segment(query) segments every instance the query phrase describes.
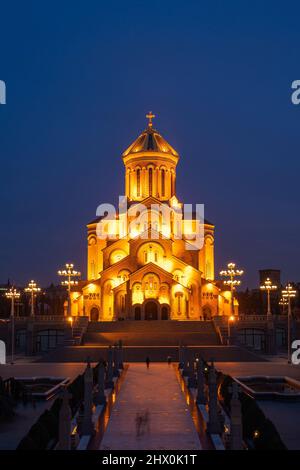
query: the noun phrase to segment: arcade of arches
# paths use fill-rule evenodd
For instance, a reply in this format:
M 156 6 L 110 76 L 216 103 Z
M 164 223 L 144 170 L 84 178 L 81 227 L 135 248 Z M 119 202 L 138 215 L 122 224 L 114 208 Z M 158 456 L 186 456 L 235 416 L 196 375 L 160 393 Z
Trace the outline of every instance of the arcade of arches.
M 72 291 L 72 315 L 87 315 L 91 321 L 137 320 L 192 320 L 209 319 L 215 315 L 230 315 L 230 295 L 214 277 L 214 225 L 205 219 L 204 223 L 203 246 L 196 249 L 189 249 L 189 236 L 201 224 L 197 214 L 186 217 L 176 209 L 183 207 L 176 197 L 176 169 L 179 158 L 178 152 L 153 128 L 151 120 L 147 127 L 122 155 L 125 171 L 125 193 L 128 210 L 129 225 L 124 224 L 123 214 L 117 213 L 108 217 L 98 217 L 87 225 L 87 246 L 88 250 L 87 279 L 80 281 Z M 166 218 L 161 217 L 164 211 L 171 215 Z M 182 234 L 181 238 L 177 236 L 178 232 Z

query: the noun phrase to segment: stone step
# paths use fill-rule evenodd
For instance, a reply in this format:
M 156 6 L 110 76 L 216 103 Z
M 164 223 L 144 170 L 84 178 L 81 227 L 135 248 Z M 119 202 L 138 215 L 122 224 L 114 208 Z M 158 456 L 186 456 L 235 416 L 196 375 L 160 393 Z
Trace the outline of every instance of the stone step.
M 129 320 L 127 321 L 101 322 L 89 323 L 87 332 L 108 332 L 127 331 L 125 332 L 134 331 L 162 331 L 169 332 L 178 331 L 182 332 L 184 331 L 191 332 L 200 331 L 198 332 L 211 331 L 215 331 L 214 324 L 210 321 L 205 322 L 203 321 L 170 321 L 166 320 L 156 321 L 133 321 Z

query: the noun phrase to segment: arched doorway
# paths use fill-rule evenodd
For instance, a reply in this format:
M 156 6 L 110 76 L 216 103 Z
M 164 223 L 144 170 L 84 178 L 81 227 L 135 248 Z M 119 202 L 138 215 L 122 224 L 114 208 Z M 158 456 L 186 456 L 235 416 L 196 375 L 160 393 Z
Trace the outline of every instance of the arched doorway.
M 163 305 L 161 309 L 161 319 L 164 320 L 168 320 L 169 318 L 169 307 L 165 305 Z
M 90 312 L 90 320 L 91 322 L 95 322 L 99 321 L 99 309 L 97 307 L 93 307 Z
M 135 320 L 141 320 L 141 308 L 140 306 L 136 306 L 134 311 L 135 313 Z
M 145 305 L 145 320 L 158 320 L 158 306 L 156 302 L 152 301 L 148 301 Z
M 208 306 L 204 306 L 202 310 L 203 318 L 204 322 L 205 321 L 211 320 L 212 316 L 211 308 Z

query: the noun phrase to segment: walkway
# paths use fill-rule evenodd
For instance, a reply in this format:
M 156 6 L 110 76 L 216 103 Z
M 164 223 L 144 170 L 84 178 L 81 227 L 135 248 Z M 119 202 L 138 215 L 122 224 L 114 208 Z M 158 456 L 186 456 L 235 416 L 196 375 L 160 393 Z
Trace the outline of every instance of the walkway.
M 192 450 L 201 449 L 200 441 L 189 410 L 177 380 L 173 365 L 169 366 L 165 363 L 151 363 L 148 371 L 145 365 L 140 363 L 131 363 L 113 409 L 109 422 L 100 446 L 100 450 Z M 144 433 L 137 438 L 136 434 L 136 419 L 137 413 L 143 413 L 149 411 L 149 428 L 145 427 Z

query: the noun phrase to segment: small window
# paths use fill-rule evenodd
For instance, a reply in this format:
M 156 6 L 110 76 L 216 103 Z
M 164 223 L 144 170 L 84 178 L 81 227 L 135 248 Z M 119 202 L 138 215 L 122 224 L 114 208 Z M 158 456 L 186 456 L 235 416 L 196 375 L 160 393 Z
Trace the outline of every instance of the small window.
M 140 195 L 140 171 L 142 170 L 138 169 L 137 172 L 136 176 L 137 178 L 137 197 L 141 196 Z
M 150 196 L 152 195 L 152 191 L 153 175 L 153 171 L 151 167 L 149 170 L 148 176 L 149 174 L 149 194 Z
M 163 168 L 161 171 L 161 194 L 163 198 L 165 195 L 165 171 Z

